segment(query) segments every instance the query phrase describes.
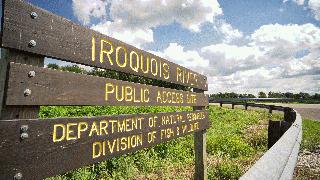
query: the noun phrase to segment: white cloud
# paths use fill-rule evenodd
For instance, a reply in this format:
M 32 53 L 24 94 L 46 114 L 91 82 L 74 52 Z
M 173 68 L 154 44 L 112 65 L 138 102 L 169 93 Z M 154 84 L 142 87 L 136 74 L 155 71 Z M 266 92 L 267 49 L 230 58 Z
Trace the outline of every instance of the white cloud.
M 196 0 L 178 0 L 174 1 L 164 0 L 103 0 L 81 1 L 73 0 L 74 15 L 85 24 L 89 24 L 91 17 L 101 18 L 101 22 L 97 24 L 91 24 L 92 28 L 103 33 L 133 45 L 140 47 L 149 42 L 153 42 L 153 28 L 168 24 L 177 23 L 193 32 L 201 31 L 201 25 L 207 22 L 212 23 L 223 39 L 217 44 L 212 44 L 197 50 L 189 50 L 176 43 L 170 43 L 168 47 L 160 52 L 152 52 L 162 57 L 206 75 L 209 80 L 209 87 L 211 92 L 226 91 L 233 91 L 241 93 L 249 92 L 254 93 L 262 90 L 267 91 L 296 91 L 319 92 L 320 76 L 320 28 L 312 24 L 305 24 L 301 25 L 293 24 L 284 25 L 272 24 L 262 26 L 244 39 L 243 33 L 224 20 L 220 21 L 215 18 L 223 13 L 217 0 Z M 304 0 L 292 0 L 295 4 L 307 6 L 319 21 L 320 0 L 309 0 L 307 5 Z M 237 40 L 246 40 L 236 44 Z
M 252 41 L 250 44 L 251 46 L 255 46 L 264 51 L 265 56 L 263 57 L 270 59 L 269 62 L 271 64 L 277 65 L 283 68 L 284 75 L 288 76 L 308 74 L 314 74 L 315 71 L 319 70 L 320 60 L 320 29 L 312 24 L 294 25 L 284 25 L 275 24 L 271 25 L 266 25 L 261 27 L 257 30 L 251 35 Z M 302 52 L 307 52 L 301 57 L 296 55 Z
M 307 5 L 308 6 L 303 8 L 309 9 L 310 9 L 310 10 L 313 14 L 315 19 L 319 21 L 320 21 L 320 1 L 318 0 L 309 0 Z M 303 4 L 307 1 L 303 0 L 291 0 L 293 2 L 297 4 L 298 5 L 305 5 Z M 289 0 L 283 0 L 283 3 L 285 3 L 289 1 Z
M 201 55 L 206 58 L 210 60 L 210 66 L 211 68 L 207 70 L 207 75 L 224 75 L 231 74 L 240 70 L 251 69 L 255 67 L 261 63 L 261 59 L 259 59 L 263 54 L 259 50 L 259 49 L 255 47 L 245 46 L 240 46 L 225 44 L 215 44 L 201 48 Z
M 116 22 L 120 21 L 127 26 L 131 28 L 146 28 L 157 27 L 157 26 L 170 24 L 176 22 L 180 24 L 184 27 L 193 31 L 199 31 L 201 25 L 205 22 L 213 22 L 214 17 L 222 14 L 222 10 L 217 0 L 187 0 L 189 1 L 181 0 L 174 0 L 176 1 L 168 0 L 112 0 L 110 8 L 110 15 L 112 19 Z
M 320 21 L 320 1 L 318 0 L 309 0 L 308 5 L 314 15 L 315 19 L 319 21 Z
M 203 70 L 208 67 L 209 63 L 210 62 L 206 59 L 200 56 L 198 52 L 194 50 L 186 50 L 180 45 L 176 43 L 170 43 L 168 47 L 162 52 L 150 52 L 169 60 L 178 64 L 185 67 L 188 67 L 200 73 L 202 73 Z
M 152 28 L 173 23 L 178 23 L 191 31 L 196 32 L 200 31 L 201 25 L 207 22 L 213 23 L 215 17 L 221 15 L 222 15 L 222 10 L 217 0 L 174 0 L 176 1 L 168 0 L 73 0 L 73 11 L 75 16 L 84 24 L 89 24 L 91 16 L 92 17 L 100 18 L 100 23 L 91 25 L 93 29 L 114 37 L 132 45 L 141 47 L 144 43 L 153 42 L 153 33 Z M 226 31 L 230 30 L 230 39 L 238 35 L 236 31 L 232 31 L 231 27 L 226 27 Z M 107 7 L 109 8 L 107 12 Z
M 301 92 L 318 93 L 320 90 L 320 75 L 312 76 L 309 75 L 290 78 L 276 78 L 272 79 L 264 78 L 264 76 L 261 76 L 260 72 L 257 72 L 256 76 L 243 76 L 241 80 L 233 80 L 232 77 L 216 77 L 210 78 L 209 90 L 209 92 L 229 92 L 246 93 L 250 93 L 257 94 L 261 91 L 267 92 L 271 91 L 278 92 L 292 92 L 297 93 Z M 241 78 L 238 74 L 237 77 Z
M 144 44 L 149 42 L 153 42 L 153 31 L 150 29 L 133 29 L 122 27 L 125 25 L 121 23 L 116 23 L 108 21 L 107 22 L 101 23 L 98 24 L 91 27 L 93 29 L 107 35 L 137 47 L 141 47 L 143 43 Z
M 232 42 L 233 40 L 242 38 L 243 37 L 243 33 L 239 31 L 240 30 L 234 28 L 229 24 L 225 22 L 224 22 L 218 27 L 218 31 L 220 31 L 222 33 L 223 37 L 223 42 L 228 43 Z
M 302 48 L 316 48 L 320 47 L 320 29 L 312 24 L 308 23 L 308 24 L 299 25 L 295 24 L 284 25 L 276 24 L 266 25 L 262 26 L 251 35 L 252 40 L 252 44 L 263 47 L 268 48 L 279 48 L 284 45 L 286 45 L 286 49 L 290 48 L 295 50 Z
M 303 5 L 304 4 L 304 0 L 291 0 L 292 1 L 293 2 L 299 5 Z M 285 3 L 289 1 L 290 1 L 290 0 L 283 0 L 283 3 Z
M 199 52 L 192 50 L 185 50 L 182 46 L 172 42 L 170 46 L 161 52 L 157 52 L 157 54 L 179 64 L 204 73 L 208 78 L 209 88 L 209 92 L 230 91 L 241 93 L 256 93 L 260 91 L 288 91 L 297 92 L 302 91 L 314 93 L 319 92 L 320 74 L 320 28 L 310 24 L 297 25 L 293 24 L 286 25 L 272 24 L 262 26 L 250 35 L 248 43 L 240 46 L 228 43 L 224 43 L 214 44 L 201 48 Z
M 90 18 L 93 17 L 102 18 L 106 16 L 106 8 L 107 2 L 103 0 L 73 0 L 72 6 L 74 15 L 78 18 L 79 21 L 86 25 L 90 23 Z

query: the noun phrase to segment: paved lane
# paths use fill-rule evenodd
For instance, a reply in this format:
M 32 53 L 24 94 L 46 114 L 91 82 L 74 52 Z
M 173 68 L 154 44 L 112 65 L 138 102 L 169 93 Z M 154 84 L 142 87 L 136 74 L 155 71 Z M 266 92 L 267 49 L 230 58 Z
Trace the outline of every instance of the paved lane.
M 296 104 L 278 103 L 271 103 L 273 104 L 282 106 L 286 107 L 290 107 L 293 108 L 299 112 L 302 117 L 303 118 L 307 119 L 311 119 L 320 121 L 320 104 Z
M 299 112 L 302 117 L 302 118 L 307 119 L 317 120 L 320 121 L 320 104 L 298 104 L 280 103 L 262 103 L 265 104 L 270 104 L 277 105 L 285 107 L 289 107 L 293 108 Z M 224 104 L 223 106 L 227 107 L 231 107 L 231 105 Z M 209 104 L 216 105 L 220 105 L 217 103 L 211 103 Z M 234 106 L 237 107 L 241 107 L 242 109 L 242 106 Z

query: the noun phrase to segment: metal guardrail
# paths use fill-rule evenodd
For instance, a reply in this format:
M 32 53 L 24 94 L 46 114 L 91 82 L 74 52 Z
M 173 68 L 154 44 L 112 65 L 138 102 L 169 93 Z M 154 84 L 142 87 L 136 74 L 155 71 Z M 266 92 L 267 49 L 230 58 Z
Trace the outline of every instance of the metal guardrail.
M 213 97 L 209 98 L 209 100 L 210 102 L 219 103 L 220 101 L 224 102 L 243 101 L 248 101 L 265 102 L 271 101 L 274 102 L 290 102 L 299 101 L 299 100 L 292 98 L 211 98 Z
M 283 180 L 292 179 L 297 160 L 298 155 L 302 138 L 302 120 L 300 115 L 298 112 L 291 108 L 279 106 L 261 104 L 257 104 L 242 102 L 227 102 L 219 101 L 221 108 L 223 104 L 231 104 L 233 109 L 235 105 L 240 105 L 244 106 L 247 111 L 247 107 L 253 107 L 264 108 L 269 109 L 269 113 L 272 113 L 273 110 L 282 111 L 284 112 L 284 121 L 275 121 L 269 120 L 268 135 L 268 146 L 269 150 L 239 179 L 244 180 L 251 180 L 255 179 L 264 180 Z
M 300 114 L 296 112 L 297 116 L 295 122 L 291 126 L 275 144 L 255 163 L 240 179 L 245 180 L 257 179 L 262 180 L 283 180 L 292 179 L 297 160 L 299 150 L 302 137 L 302 122 Z

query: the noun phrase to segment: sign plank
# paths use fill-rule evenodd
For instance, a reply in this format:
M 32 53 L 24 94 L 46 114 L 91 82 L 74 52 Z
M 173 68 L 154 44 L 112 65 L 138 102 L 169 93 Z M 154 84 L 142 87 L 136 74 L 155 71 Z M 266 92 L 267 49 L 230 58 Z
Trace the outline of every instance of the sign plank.
M 73 169 L 98 162 L 127 153 L 132 152 L 164 142 L 173 139 L 200 131 L 209 127 L 207 110 L 191 111 L 164 113 L 105 116 L 99 117 L 68 118 L 46 119 L 30 119 L 10 120 L 0 121 L 0 135 L 1 139 L 0 158 L 0 179 L 12 179 L 15 174 L 20 173 L 22 174 L 23 179 L 40 179 L 69 171 Z
M 114 70 L 131 74 L 178 84 L 204 90 L 208 90 L 207 81 L 206 77 L 189 69 L 183 67 L 147 52 L 92 30 L 76 24 L 62 17 L 58 16 L 20 0 L 6 0 L 4 3 L 4 16 L 2 28 L 2 46 L 4 47 L 17 49 L 55 58 L 82 64 L 107 69 Z M 31 12 L 34 12 L 32 17 Z
M 10 63 L 8 86 L 7 90 L 6 105 L 102 105 L 135 106 L 148 106 L 152 105 L 163 106 L 208 106 L 208 98 L 205 94 L 171 89 L 128 82 L 106 78 L 61 71 L 14 63 Z M 31 72 L 34 76 L 30 76 Z

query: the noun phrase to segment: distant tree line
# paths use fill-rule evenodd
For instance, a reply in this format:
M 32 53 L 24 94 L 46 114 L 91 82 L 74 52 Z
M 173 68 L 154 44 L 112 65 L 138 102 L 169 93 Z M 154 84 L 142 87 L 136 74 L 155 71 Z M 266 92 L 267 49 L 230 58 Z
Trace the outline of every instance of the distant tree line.
M 71 72 L 96 76 L 103 77 L 120 80 L 133 82 L 137 83 L 150 85 L 175 89 L 189 91 L 187 90 L 191 90 L 190 88 L 179 85 L 173 84 L 166 82 L 158 80 L 142 77 L 128 74 L 111 70 L 106 70 L 98 68 L 94 68 L 91 70 L 87 70 L 77 65 L 60 66 L 56 64 L 48 64 L 47 67 L 52 69 Z
M 300 100 L 309 100 L 313 99 L 316 100 L 320 100 L 320 94 L 318 93 L 313 94 L 315 95 L 309 95 L 311 94 L 307 93 L 302 92 L 298 93 L 284 92 L 286 93 L 278 92 L 274 92 L 270 91 L 267 95 L 265 92 L 259 92 L 257 97 L 259 98 L 290 98 Z M 229 93 L 222 93 L 221 92 L 214 94 L 210 94 L 210 97 L 213 98 L 257 98 L 252 94 L 238 94 L 233 92 Z
M 220 92 L 216 94 L 210 94 L 210 98 L 255 98 L 257 97 L 252 94 L 238 94 L 233 92 L 229 93 L 228 92 L 222 93 Z

